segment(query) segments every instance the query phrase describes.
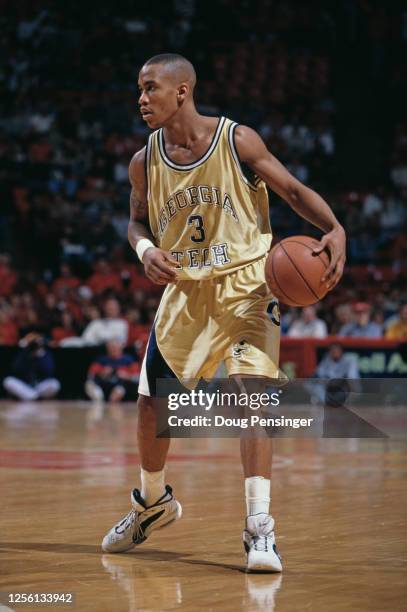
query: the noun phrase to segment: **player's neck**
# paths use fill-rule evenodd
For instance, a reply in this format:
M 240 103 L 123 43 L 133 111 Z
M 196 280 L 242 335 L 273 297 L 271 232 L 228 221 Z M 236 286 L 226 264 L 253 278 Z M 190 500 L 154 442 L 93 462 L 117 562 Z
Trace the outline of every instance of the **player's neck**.
M 164 127 L 164 137 L 167 144 L 183 146 L 190 148 L 189 145 L 202 137 L 202 133 L 210 126 L 213 119 L 199 114 L 194 106 L 182 108 L 182 111 L 178 111 L 174 117 Z

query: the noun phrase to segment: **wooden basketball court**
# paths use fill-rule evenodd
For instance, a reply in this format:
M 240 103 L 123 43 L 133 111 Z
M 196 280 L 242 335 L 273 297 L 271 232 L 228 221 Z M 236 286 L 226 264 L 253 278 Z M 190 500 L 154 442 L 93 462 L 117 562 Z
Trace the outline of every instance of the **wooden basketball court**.
M 184 518 L 166 530 L 159 532 L 134 552 L 118 555 L 103 554 L 99 545 L 104 534 L 129 508 L 129 490 L 138 484 L 134 406 L 108 405 L 103 411 L 86 403 L 53 402 L 32 404 L 1 402 L 0 407 L 0 473 L 1 503 L 0 590 L 16 593 L 74 592 L 74 606 L 59 605 L 54 609 L 88 611 L 213 610 L 284 611 L 399 611 L 407 609 L 406 574 L 406 444 L 384 440 L 300 440 L 280 439 L 275 442 L 274 476 L 272 482 L 272 512 L 276 520 L 276 535 L 285 570 L 282 575 L 245 575 L 241 534 L 245 509 L 237 440 L 210 439 L 198 440 L 173 440 L 167 476 L 183 506 Z M 51 607 L 6 604 L 3 596 L 1 609 L 45 610 Z

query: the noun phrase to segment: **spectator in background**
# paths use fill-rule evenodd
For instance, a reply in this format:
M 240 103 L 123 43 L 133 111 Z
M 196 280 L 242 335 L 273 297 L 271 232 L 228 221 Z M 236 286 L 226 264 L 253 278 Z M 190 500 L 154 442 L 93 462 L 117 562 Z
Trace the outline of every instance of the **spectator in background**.
M 51 353 L 45 346 L 43 337 L 37 334 L 33 333 L 26 336 L 20 343 L 21 349 L 14 360 L 11 369 L 11 375 L 5 378 L 3 384 L 7 392 L 18 399 L 28 401 L 32 401 L 44 398 L 52 398 L 60 391 L 60 383 L 55 377 L 54 372 L 55 370 L 53 357 Z
M 312 305 L 303 308 L 300 318 L 294 321 L 290 326 L 287 333 L 288 337 L 295 338 L 313 337 L 314 338 L 325 338 L 327 335 L 327 327 L 325 322 L 321 319 L 317 318 L 316 308 Z
M 17 282 L 17 275 L 15 271 L 11 268 L 11 263 L 9 254 L 2 254 L 0 257 L 0 296 L 8 296 L 12 293 L 15 286 Z
M 386 338 L 393 340 L 407 340 L 407 303 L 403 303 L 400 307 L 399 311 L 399 315 L 398 319 L 393 322 L 387 329 L 386 334 Z
M 114 298 L 108 298 L 103 305 L 104 317 L 92 320 L 87 326 L 83 332 L 81 337 L 75 337 L 67 338 L 61 341 L 60 345 L 65 347 L 94 346 L 101 345 L 111 340 L 119 340 L 125 347 L 128 337 L 128 324 L 126 320 L 121 317 L 119 302 Z
M 392 167 L 390 173 L 391 178 L 393 185 L 400 189 L 407 188 L 407 155 L 395 154 Z
M 318 365 L 315 372 L 314 377 L 325 381 L 334 380 L 338 381 L 345 380 L 349 386 L 349 390 L 353 389 L 355 391 L 359 389 L 359 383 L 353 382 L 359 379 L 360 375 L 356 358 L 354 355 L 344 353 L 342 346 L 338 343 L 334 343 L 329 347 L 328 351 Z M 323 404 L 326 400 L 326 393 L 327 389 L 325 383 L 310 381 L 306 385 L 311 394 L 311 404 Z
M 301 123 L 298 115 L 293 117 L 291 122 L 285 124 L 281 129 L 280 136 L 285 143 L 289 152 L 303 154 L 310 152 L 314 146 L 314 138 L 309 127 Z
M 138 383 L 140 371 L 140 366 L 130 355 L 123 353 L 123 345 L 120 341 L 112 340 L 106 343 L 106 354 L 98 357 L 91 365 L 89 369 L 85 389 L 87 396 L 94 401 L 101 401 L 105 400 L 118 402 L 123 400 L 129 395 L 136 391 L 136 386 Z
M 60 315 L 60 319 L 52 329 L 51 332 L 52 339 L 55 345 L 57 345 L 66 338 L 75 337 L 76 335 L 73 317 L 68 310 L 64 310 Z
M 328 156 L 332 156 L 335 151 L 335 141 L 332 129 L 327 125 L 320 124 L 316 128 L 314 136 L 315 140 L 316 149 L 322 152 L 323 155 Z
M 371 321 L 371 307 L 368 303 L 362 302 L 358 302 L 353 305 L 354 321 L 346 324 L 341 327 L 338 333 L 339 336 L 348 337 L 371 338 L 382 338 L 382 327 L 377 323 Z
M 380 328 L 380 332 L 382 337 L 384 334 L 384 313 L 382 309 L 378 308 L 374 308 L 372 312 L 372 316 L 371 317 L 372 323 L 377 324 Z
M 397 196 L 396 191 L 388 195 L 384 202 L 384 205 L 380 217 L 380 226 L 384 237 L 392 237 L 399 233 L 404 224 L 406 217 L 404 202 Z
M 109 290 L 120 292 L 122 286 L 119 274 L 113 272 L 109 263 L 105 259 L 101 259 L 94 265 L 94 272 L 86 282 L 86 284 L 91 290 L 94 295 L 101 295 L 104 291 Z
M 286 336 L 291 325 L 296 318 L 296 309 L 293 307 L 288 307 L 285 311 L 283 310 L 280 311 L 280 327 L 282 335 Z M 271 302 L 268 309 L 269 316 L 273 313 L 274 306 L 273 302 Z
M 302 162 L 299 157 L 294 157 L 287 165 L 287 169 L 299 180 L 304 183 L 307 183 L 309 179 L 309 170 L 306 164 Z
M 71 267 L 67 264 L 62 264 L 60 268 L 60 275 L 54 282 L 52 288 L 53 293 L 59 298 L 64 297 L 70 290 L 75 289 L 80 286 L 80 281 L 78 277 L 74 276 L 72 273 Z
M 333 343 L 329 348 L 328 352 L 319 363 L 316 369 L 315 376 L 322 379 L 356 379 L 360 378 L 360 375 L 356 359 L 354 355 L 344 353 L 343 348 L 339 343 Z
M 82 307 L 82 313 L 85 319 L 88 324 L 94 321 L 96 321 L 102 318 L 101 311 L 98 307 L 88 300 Z
M 384 199 L 383 195 L 384 193 L 384 189 L 381 185 L 375 190 L 369 191 L 365 196 L 363 200 L 363 204 L 362 211 L 364 217 L 368 218 L 381 213 L 383 209 Z
M 119 238 L 124 242 L 127 240 L 128 224 L 128 216 L 127 211 L 119 209 L 115 213 L 112 219 L 112 224 Z M 128 165 L 126 165 L 126 180 L 128 180 Z
M 48 293 L 45 295 L 44 302 L 38 307 L 37 305 L 37 311 L 39 318 L 40 323 L 44 332 L 48 337 L 48 331 L 49 333 L 59 320 L 61 315 L 61 309 L 54 294 L 52 293 Z
M 12 314 L 12 310 L 9 306 L 5 304 L 0 306 L 0 345 L 16 345 L 18 341 L 18 328 L 13 319 Z
M 126 319 L 129 325 L 128 346 L 132 346 L 136 349 L 139 356 L 143 356 L 144 350 L 147 343 L 151 326 L 141 323 L 141 313 L 139 308 L 130 308 L 126 313 Z
M 335 309 L 335 319 L 334 319 L 331 331 L 331 335 L 336 335 L 343 326 L 353 321 L 353 311 L 351 305 L 348 303 L 344 303 L 338 305 Z

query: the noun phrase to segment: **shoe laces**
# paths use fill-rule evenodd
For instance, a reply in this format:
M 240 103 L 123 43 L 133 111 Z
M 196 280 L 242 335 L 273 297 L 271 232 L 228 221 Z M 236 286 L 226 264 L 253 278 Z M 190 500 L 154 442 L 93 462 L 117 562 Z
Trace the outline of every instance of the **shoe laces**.
M 116 529 L 116 533 L 124 532 L 133 527 L 134 524 L 136 519 L 136 511 L 132 509 L 129 512 L 119 524 Z
M 135 542 L 139 540 L 143 540 L 145 536 L 144 535 L 144 531 L 141 526 L 139 522 L 137 525 L 137 529 L 136 529 L 134 534 L 133 535 L 133 541 Z
M 272 544 L 271 540 L 270 542 L 268 541 L 272 539 L 267 536 L 259 536 L 255 535 L 257 536 L 253 536 L 253 546 L 256 551 L 267 552 L 272 548 Z
M 273 535 L 274 521 L 270 515 L 266 515 L 262 517 L 258 517 L 256 521 L 252 523 L 247 531 L 250 535 L 252 540 L 252 546 L 256 551 L 267 552 L 273 548 Z
M 138 512 L 136 510 L 132 509 L 124 518 L 121 522 L 116 529 L 116 533 L 123 533 L 130 529 L 134 529 L 133 528 L 136 523 L 136 527 L 133 534 L 133 540 L 135 541 L 139 539 L 144 539 L 144 532 L 139 522 L 136 522 L 138 516 Z

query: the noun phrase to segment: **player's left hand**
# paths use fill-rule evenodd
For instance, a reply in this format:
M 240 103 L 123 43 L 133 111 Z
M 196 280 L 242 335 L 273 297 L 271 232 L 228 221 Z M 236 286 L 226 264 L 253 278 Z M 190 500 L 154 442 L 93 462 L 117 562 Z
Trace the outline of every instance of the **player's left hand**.
M 342 226 L 339 225 L 331 231 L 323 236 L 323 237 L 313 250 L 314 255 L 322 252 L 325 248 L 328 249 L 330 256 L 330 265 L 326 270 L 321 280 L 326 283 L 329 290 L 333 289 L 339 281 L 342 276 L 346 259 L 346 237 L 345 232 Z

